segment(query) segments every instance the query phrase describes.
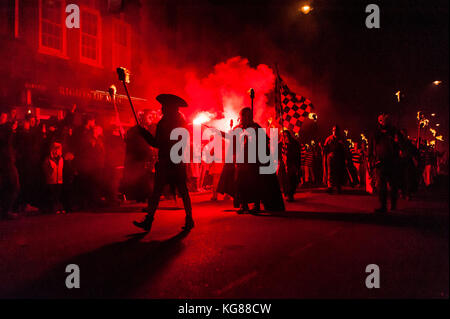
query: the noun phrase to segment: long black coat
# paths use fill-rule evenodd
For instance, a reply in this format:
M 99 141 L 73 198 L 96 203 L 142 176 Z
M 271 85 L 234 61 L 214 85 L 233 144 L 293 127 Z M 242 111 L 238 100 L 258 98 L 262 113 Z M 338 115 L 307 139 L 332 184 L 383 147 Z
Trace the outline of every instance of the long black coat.
M 284 211 L 285 207 L 276 173 L 270 174 L 260 174 L 259 170 L 264 164 L 260 163 L 257 158 L 256 163 L 249 163 L 247 154 L 248 150 L 247 142 L 244 142 L 244 163 L 229 164 L 225 164 L 219 183 L 218 192 L 222 193 L 226 193 L 234 197 L 235 206 L 245 203 L 251 203 L 262 202 L 266 210 L 277 211 Z M 257 129 L 261 128 L 257 123 L 253 123 L 250 127 L 254 129 L 257 137 Z M 266 151 L 268 151 L 269 145 L 267 135 L 266 138 Z M 236 139 L 233 135 L 234 140 L 232 144 L 238 145 Z M 245 129 L 241 125 L 236 128 Z M 222 134 L 226 137 L 230 135 Z

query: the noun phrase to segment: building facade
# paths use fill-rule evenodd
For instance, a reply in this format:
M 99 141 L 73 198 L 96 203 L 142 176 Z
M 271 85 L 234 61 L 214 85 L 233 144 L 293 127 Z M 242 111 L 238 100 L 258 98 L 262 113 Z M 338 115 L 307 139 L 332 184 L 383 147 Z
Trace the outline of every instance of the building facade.
M 134 75 L 139 75 L 142 56 L 140 18 L 140 0 L 5 0 L 0 3 L 0 39 L 2 43 L 0 50 L 0 102 L 2 106 L 17 107 L 18 114 L 39 109 L 42 116 L 50 116 L 59 110 L 69 110 L 75 103 L 80 113 L 93 113 L 99 115 L 111 115 L 114 111 L 107 93 L 109 86 L 115 83 L 119 93 L 124 93 L 117 78 L 116 68 L 122 66 L 132 70 Z M 79 28 L 69 28 L 66 21 L 72 12 L 69 5 L 76 5 L 80 10 L 80 21 Z M 123 96 L 117 100 L 119 108 L 127 118 L 131 118 L 127 100 Z M 131 83 L 130 87 L 135 97 L 143 93 Z M 137 98 L 136 103 L 143 100 Z

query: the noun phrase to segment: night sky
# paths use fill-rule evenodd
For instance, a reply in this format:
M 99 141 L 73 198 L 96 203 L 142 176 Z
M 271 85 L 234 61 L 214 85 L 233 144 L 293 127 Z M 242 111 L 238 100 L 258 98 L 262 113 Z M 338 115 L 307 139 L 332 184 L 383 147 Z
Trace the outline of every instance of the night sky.
M 334 121 L 351 131 L 363 131 L 376 124 L 376 115 L 382 111 L 390 112 L 398 126 L 414 129 L 416 112 L 420 110 L 437 113 L 441 132 L 448 137 L 448 0 L 418 1 L 375 1 L 381 12 L 381 29 L 369 29 L 365 28 L 365 8 L 371 1 L 340 0 L 291 1 L 269 0 L 253 0 L 239 1 L 221 0 L 179 1 L 169 0 L 170 8 L 162 18 L 168 20 L 168 30 L 177 34 L 170 39 L 171 48 L 176 51 L 179 63 L 195 64 L 206 73 L 216 64 L 230 57 L 239 56 L 247 58 L 251 65 L 266 64 L 272 67 L 277 63 L 281 74 L 293 79 L 307 92 L 297 92 L 310 98 L 316 106 L 321 134 L 327 133 Z M 298 8 L 304 3 L 309 3 L 315 9 L 307 16 L 299 13 Z M 395 93 L 399 89 L 405 94 L 401 104 L 397 103 Z M 438 87 L 431 84 L 435 80 L 442 80 L 443 84 Z

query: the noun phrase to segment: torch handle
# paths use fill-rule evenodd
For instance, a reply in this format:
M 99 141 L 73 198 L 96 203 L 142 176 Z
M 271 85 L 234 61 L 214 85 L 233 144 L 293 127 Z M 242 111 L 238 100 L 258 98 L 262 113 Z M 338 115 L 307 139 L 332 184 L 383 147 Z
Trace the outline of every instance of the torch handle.
M 121 122 L 116 103 L 116 99 L 115 96 L 112 95 L 111 97 L 115 112 L 116 117 L 116 121 L 119 125 L 119 130 L 121 138 L 124 139 L 123 127 Z
M 126 94 L 128 98 L 128 100 L 130 104 L 132 111 L 136 121 L 137 125 L 139 125 L 139 123 L 135 110 L 133 106 L 132 101 L 127 88 L 125 80 L 122 81 L 122 82 L 124 86 Z
M 252 118 L 254 114 L 254 99 L 252 96 L 251 100 L 251 104 Z
M 254 115 L 254 104 L 255 92 L 253 88 L 250 89 L 251 106 L 252 118 Z

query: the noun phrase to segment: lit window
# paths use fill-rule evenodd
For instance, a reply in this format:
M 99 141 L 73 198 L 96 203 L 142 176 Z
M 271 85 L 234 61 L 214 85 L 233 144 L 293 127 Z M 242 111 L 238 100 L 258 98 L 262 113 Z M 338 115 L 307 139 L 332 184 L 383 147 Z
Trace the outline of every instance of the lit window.
M 113 69 L 114 69 L 120 66 L 130 68 L 131 58 L 131 45 L 130 28 L 129 24 L 119 20 L 117 20 L 113 27 L 113 54 L 112 58 L 113 66 L 112 64 Z
M 50 54 L 58 56 L 66 56 L 66 32 L 64 24 L 65 16 L 64 18 L 65 1 L 61 0 L 39 0 L 39 51 L 42 53 Z
M 101 65 L 101 20 L 99 12 L 95 10 L 82 9 L 81 14 L 80 44 L 80 60 L 81 62 L 99 66 Z

